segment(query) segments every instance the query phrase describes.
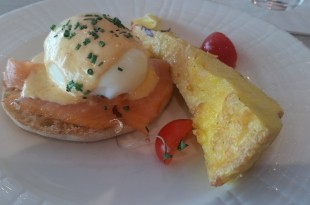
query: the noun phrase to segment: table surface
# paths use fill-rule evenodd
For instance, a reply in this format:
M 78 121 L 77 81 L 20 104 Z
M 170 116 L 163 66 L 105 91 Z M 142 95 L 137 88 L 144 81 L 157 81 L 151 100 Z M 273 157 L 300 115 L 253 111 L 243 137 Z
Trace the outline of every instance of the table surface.
M 310 0 L 305 0 L 302 5 L 292 10 L 288 11 L 272 11 L 265 9 L 260 8 L 250 3 L 249 0 L 208 0 L 215 2 L 220 3 L 238 10 L 249 13 L 249 14 L 264 20 L 280 28 L 280 29 L 295 33 L 295 37 L 301 41 L 308 47 L 310 48 L 310 37 L 303 35 L 296 35 L 299 34 L 310 34 L 310 21 L 308 20 L 310 17 Z M 6 13 L 33 3 L 38 2 L 44 0 L 0 0 L 0 16 Z

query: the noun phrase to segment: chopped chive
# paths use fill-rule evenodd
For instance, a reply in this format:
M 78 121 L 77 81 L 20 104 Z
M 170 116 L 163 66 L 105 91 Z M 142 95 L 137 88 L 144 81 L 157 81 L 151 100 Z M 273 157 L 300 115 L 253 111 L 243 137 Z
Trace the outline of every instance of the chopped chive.
M 86 29 L 87 27 L 87 25 L 81 25 L 80 28 L 80 30 Z
M 87 57 L 88 59 L 92 59 L 93 54 L 94 53 L 90 52 Z
M 78 21 L 75 25 L 74 29 L 77 29 L 80 25 L 80 23 Z
M 125 33 L 124 36 L 125 37 L 129 39 L 129 38 L 133 38 L 133 36 L 129 33 Z
M 75 86 L 74 86 L 77 91 L 81 91 L 82 93 L 83 89 L 83 84 L 79 83 L 75 83 Z
M 72 88 L 73 88 L 75 83 L 74 82 L 72 79 L 66 86 L 66 90 L 67 92 L 71 92 Z
M 79 50 L 81 46 L 81 45 L 82 44 L 78 43 L 75 48 L 77 50 Z
M 97 23 L 97 19 L 92 19 L 91 22 L 92 25 L 96 25 Z
M 69 19 L 65 25 L 67 26 L 67 24 L 68 26 L 71 21 L 71 19 Z
M 124 105 L 123 110 L 127 112 L 128 110 L 129 112 L 130 108 L 129 106 L 125 106 Z
M 94 26 L 94 31 L 96 32 L 100 31 L 102 34 L 104 31 L 105 30 L 97 26 Z
M 57 26 L 54 24 L 50 26 L 50 29 L 54 31 Z
M 148 133 L 150 132 L 149 128 L 146 126 L 145 128 Z
M 85 40 L 83 42 L 84 45 L 86 45 L 90 43 L 90 39 L 89 38 L 85 38 Z
M 97 35 L 99 34 L 94 33 L 93 36 L 95 40 L 100 37 Z
M 114 24 L 115 25 L 120 28 L 125 28 L 125 27 L 120 20 L 116 17 L 112 19 L 109 15 L 103 14 L 103 17 L 107 20 Z
M 91 31 L 87 33 L 92 36 L 93 36 L 95 40 L 99 37 L 97 33 L 95 31 Z
M 84 96 L 88 96 L 86 95 L 90 94 L 91 91 L 89 90 L 87 90 L 83 92 Z
M 124 69 L 120 67 L 118 67 L 118 68 L 119 71 L 123 71 Z
M 69 30 L 65 30 L 63 36 L 67 38 L 70 36 L 70 31 Z
M 92 55 L 91 62 L 91 63 L 95 64 L 97 59 L 97 55 Z
M 96 15 L 97 19 L 96 17 L 97 20 L 102 20 L 103 18 L 98 15 Z
M 93 69 L 89 68 L 87 71 L 87 72 L 89 75 L 93 75 L 94 73 Z
M 103 64 L 102 60 L 98 65 L 99 66 L 103 65 Z
M 76 34 L 77 33 L 74 32 L 70 33 L 70 34 L 68 38 L 69 39 L 73 38 Z
M 99 41 L 99 43 L 98 43 L 100 47 L 104 47 L 105 46 L 105 42 L 103 41 Z
M 84 17 L 92 17 L 94 15 L 92 14 L 85 14 Z

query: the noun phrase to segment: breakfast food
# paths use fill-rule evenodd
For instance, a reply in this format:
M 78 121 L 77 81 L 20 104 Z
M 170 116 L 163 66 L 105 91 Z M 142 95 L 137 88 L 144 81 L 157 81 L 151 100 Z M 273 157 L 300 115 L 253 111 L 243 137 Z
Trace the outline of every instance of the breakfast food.
M 253 165 L 260 155 L 273 141 L 280 131 L 282 126 L 281 119 L 283 111 L 279 104 L 264 93 L 236 71 L 218 60 L 216 56 L 194 47 L 185 41 L 175 36 L 172 32 L 152 30 L 139 25 L 134 25 L 132 29 L 133 34 L 138 37 L 145 47 L 156 56 L 164 60 L 170 64 L 173 80 L 186 102 L 189 109 L 192 114 L 194 133 L 203 149 L 210 184 L 214 186 L 220 186 L 246 170 Z
M 44 53 L 34 58 L 32 62 L 9 59 L 4 77 L 4 92 L 2 102 L 3 108 L 16 124 L 29 131 L 53 138 L 75 141 L 97 141 L 135 130 L 147 133 L 147 125 L 159 115 L 169 100 L 173 89 L 169 65 L 160 59 L 150 59 L 147 52 L 118 18 L 114 18 L 104 14 L 86 14 L 69 18 L 56 25 L 51 25 L 51 30 L 44 42 Z

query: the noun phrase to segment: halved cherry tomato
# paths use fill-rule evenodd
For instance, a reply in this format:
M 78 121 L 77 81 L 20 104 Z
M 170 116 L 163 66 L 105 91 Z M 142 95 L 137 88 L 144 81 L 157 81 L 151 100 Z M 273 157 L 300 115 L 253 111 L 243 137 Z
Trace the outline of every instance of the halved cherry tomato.
M 188 136 L 192 129 L 192 120 L 188 119 L 179 119 L 172 121 L 165 125 L 159 132 L 155 142 L 155 148 L 157 156 L 159 160 L 166 164 L 169 164 L 171 162 L 173 154 L 174 154 L 175 150 L 179 149 L 180 150 L 186 147 L 187 146 L 184 141 L 184 139 Z
M 237 53 L 234 45 L 230 39 L 224 34 L 219 32 L 215 32 L 206 37 L 201 46 L 201 49 L 207 52 L 209 52 L 213 54 L 218 56 L 218 59 L 227 65 L 233 68 L 235 68 L 237 59 Z

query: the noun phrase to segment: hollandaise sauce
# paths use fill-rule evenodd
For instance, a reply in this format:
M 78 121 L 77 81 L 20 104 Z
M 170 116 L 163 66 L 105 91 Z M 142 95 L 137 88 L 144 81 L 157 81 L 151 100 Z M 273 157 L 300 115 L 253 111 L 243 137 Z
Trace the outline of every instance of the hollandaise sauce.
M 34 58 L 34 61 L 42 63 L 41 69 L 37 69 L 29 75 L 25 82 L 22 93 L 24 97 L 38 98 L 44 100 L 61 104 L 70 104 L 79 102 L 91 95 L 101 95 L 111 99 L 121 94 L 127 94 L 133 98 L 140 98 L 146 96 L 155 86 L 158 80 L 156 74 L 148 66 L 148 55 L 146 51 L 142 46 L 132 35 L 129 29 L 126 28 L 118 18 L 113 18 L 108 15 L 102 14 L 87 14 L 69 18 L 63 21 L 59 24 L 55 24 L 50 27 L 51 30 L 44 42 L 44 52 L 41 57 Z

